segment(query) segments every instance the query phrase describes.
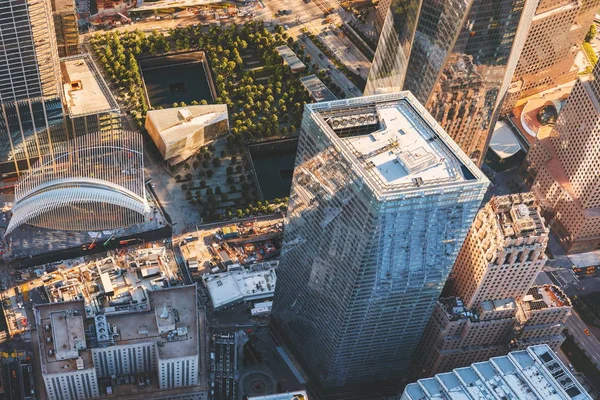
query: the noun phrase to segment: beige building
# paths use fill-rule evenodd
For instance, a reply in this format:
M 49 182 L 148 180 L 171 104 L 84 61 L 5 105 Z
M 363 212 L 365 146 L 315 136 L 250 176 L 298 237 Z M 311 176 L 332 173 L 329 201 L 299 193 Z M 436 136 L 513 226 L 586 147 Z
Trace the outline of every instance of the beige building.
M 203 146 L 209 144 L 219 137 L 227 133 L 229 129 L 227 105 L 199 105 L 147 111 L 145 127 L 164 159 L 173 165 L 183 162 L 198 151 Z
M 535 277 L 546 261 L 545 251 L 549 232 L 540 213 L 540 209 L 532 192 L 493 198 L 478 214 L 459 253 L 445 291 L 454 297 L 442 298 L 437 303 L 416 354 L 420 355 L 413 363 L 412 372 L 415 377 L 429 376 L 507 353 L 510 347 L 526 347 L 526 343 L 545 344 L 557 349 L 564 339 L 561 334 L 563 325 L 570 312 L 570 304 L 559 288 L 552 286 L 531 288 Z
M 571 303 L 569 298 L 564 294 L 560 288 L 554 285 L 546 285 L 542 286 L 535 286 L 531 288 L 518 304 L 517 323 L 515 326 L 515 335 L 511 347 L 524 349 L 531 345 L 546 344 L 556 351 L 565 339 L 561 332 L 565 329 L 565 322 L 571 314 Z
M 493 198 L 477 215 L 458 256 L 449 279 L 452 294 L 462 298 L 467 308 L 472 308 L 484 301 L 512 298 L 520 298 L 526 294 L 546 259 L 544 252 L 547 244 L 549 231 L 540 213 L 540 209 L 532 192 Z
M 117 310 L 113 307 L 106 307 L 98 314 L 82 300 L 50 303 L 36 306 L 35 317 L 38 328 L 39 358 L 48 400 L 76 400 L 107 396 L 128 399 L 129 388 L 121 389 L 119 383 L 129 383 L 133 377 L 138 385 L 138 393 L 145 393 L 148 399 L 167 398 L 193 400 L 202 398 L 202 392 L 198 386 L 201 371 L 199 362 L 200 350 L 196 295 L 196 286 L 191 285 L 144 292 L 143 297 L 147 296 L 151 309 L 134 312 Z M 99 380 L 105 381 L 113 379 L 111 387 L 101 386 Z M 187 387 L 188 394 L 178 389 Z M 119 300 L 107 295 L 111 302 Z
M 581 78 L 574 87 L 566 103 L 550 136 L 536 141 L 528 153 L 526 165 L 529 173 L 533 178 L 532 190 L 536 193 L 547 216 L 548 221 L 560 244 L 570 253 L 582 253 L 600 248 L 600 105 L 599 101 L 600 67 L 596 67 L 590 76 Z
M 52 7 L 54 24 L 58 53 L 60 57 L 64 57 L 79 54 L 79 31 L 78 26 L 77 13 L 74 0 L 52 0 Z
M 541 0 L 537 7 L 528 36 L 512 79 L 510 87 L 503 105 L 501 113 L 506 114 L 512 110 L 518 100 L 577 79 L 579 69 L 574 64 L 581 45 L 588 30 L 600 5 L 600 0 Z

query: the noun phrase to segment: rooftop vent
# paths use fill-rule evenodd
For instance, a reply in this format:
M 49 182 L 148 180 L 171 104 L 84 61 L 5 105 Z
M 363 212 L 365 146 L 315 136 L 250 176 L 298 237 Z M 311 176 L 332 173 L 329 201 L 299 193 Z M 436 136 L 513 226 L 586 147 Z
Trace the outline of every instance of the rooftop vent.
M 193 116 L 191 112 L 187 108 L 183 108 L 178 110 L 178 118 L 182 120 L 182 122 L 188 122 L 192 120 L 193 118 Z

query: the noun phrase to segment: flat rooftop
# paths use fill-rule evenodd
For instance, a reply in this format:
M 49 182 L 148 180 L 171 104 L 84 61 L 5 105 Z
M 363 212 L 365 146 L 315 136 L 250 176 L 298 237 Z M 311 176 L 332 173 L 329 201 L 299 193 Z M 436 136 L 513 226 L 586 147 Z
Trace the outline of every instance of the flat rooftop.
M 306 68 L 306 66 L 297 56 L 293 50 L 286 45 L 282 45 L 275 48 L 275 49 L 284 60 L 290 67 L 292 71 L 302 70 Z
M 52 3 L 53 11 L 59 13 L 76 13 L 75 4 L 76 3 L 72 0 L 54 0 L 50 3 Z
M 163 359 L 185 357 L 199 354 L 198 343 L 196 289 L 195 285 L 188 285 L 153 291 L 148 293 L 151 306 L 153 311 L 133 313 L 114 316 L 107 316 L 107 322 L 112 325 L 116 323 L 119 334 L 115 341 L 117 345 L 124 345 L 132 343 L 151 342 L 160 342 L 164 345 L 157 346 L 159 357 Z M 171 320 L 174 309 L 178 317 L 177 328 L 185 328 L 180 335 L 174 336 L 168 341 L 165 334 L 159 334 L 159 323 L 156 317 L 163 311 L 165 304 L 169 313 L 167 319 Z
M 436 186 L 487 180 L 480 171 L 415 98 L 408 91 L 394 94 L 372 96 L 322 103 L 308 104 L 307 108 L 321 128 L 334 142 L 340 144 L 342 153 L 356 166 L 356 170 L 365 177 L 378 192 L 383 193 L 401 190 L 405 191 L 424 186 Z
M 66 105 L 69 115 L 72 117 L 82 116 L 90 114 L 113 111 L 118 112 L 119 110 L 118 104 L 112 95 L 106 83 L 103 79 L 97 68 L 88 54 L 84 54 L 61 59 L 61 73 Z
M 314 74 L 300 78 L 300 81 L 313 99 L 318 102 L 326 101 L 330 101 L 337 100 L 337 98 L 331 90 Z
M 249 396 L 248 400 L 308 400 L 307 392 L 303 391 L 295 391 L 293 392 L 283 393 L 270 395 L 250 397 Z
M 61 315 L 69 315 L 74 317 L 81 316 L 85 316 L 85 306 L 83 300 L 67 302 L 40 304 L 36 304 L 36 312 L 39 317 L 39 322 L 37 333 L 39 335 L 40 359 L 42 370 L 45 374 L 63 373 L 77 370 L 77 356 L 67 359 L 61 360 L 57 358 L 55 352 L 57 345 L 65 351 L 71 344 L 75 347 L 75 341 L 83 337 L 83 345 L 85 345 L 83 320 L 74 320 L 70 323 L 57 317 Z M 79 350 L 78 355 L 83 361 L 84 369 L 93 368 L 93 364 L 90 350 Z M 53 327 L 53 322 L 59 324 Z M 45 329 L 47 325 L 49 329 Z
M 448 373 L 439 374 L 433 377 L 420 380 L 407 386 L 404 393 L 408 399 L 421 400 L 431 399 L 472 400 L 510 399 L 519 400 L 591 400 L 591 397 L 547 345 L 539 345 L 520 351 L 514 351 L 505 356 L 493 358 L 485 362 L 474 363 L 470 367 L 460 368 Z
M 516 309 L 516 304 L 513 298 L 506 299 L 489 301 L 481 302 L 480 306 L 483 311 L 507 311 Z
M 548 308 L 571 307 L 571 301 L 559 287 L 555 285 L 544 285 L 542 286 L 535 286 L 529 289 L 529 290 L 522 300 L 522 304 L 526 311 L 539 310 Z
M 242 301 L 270 298 L 274 295 L 276 280 L 276 275 L 274 269 L 270 269 L 266 271 L 249 271 L 245 270 L 207 275 L 203 277 L 204 283 L 208 290 L 214 308 L 219 308 Z

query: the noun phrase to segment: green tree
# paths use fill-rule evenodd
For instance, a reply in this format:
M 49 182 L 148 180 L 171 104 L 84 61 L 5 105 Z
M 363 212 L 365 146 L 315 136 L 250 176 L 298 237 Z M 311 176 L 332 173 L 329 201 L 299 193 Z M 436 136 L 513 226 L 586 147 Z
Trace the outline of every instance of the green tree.
M 595 38 L 597 33 L 597 29 L 595 23 L 592 23 L 585 37 L 585 42 L 590 43 Z
M 216 168 L 220 166 L 221 165 L 221 161 L 220 159 L 215 157 L 212 161 L 212 165 Z

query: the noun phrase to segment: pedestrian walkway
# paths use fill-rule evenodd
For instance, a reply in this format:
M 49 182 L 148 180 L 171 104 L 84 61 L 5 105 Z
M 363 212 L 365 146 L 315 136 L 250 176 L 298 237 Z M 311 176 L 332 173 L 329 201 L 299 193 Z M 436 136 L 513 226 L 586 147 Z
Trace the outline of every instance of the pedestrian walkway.
M 307 382 L 299 371 L 294 364 L 285 351 L 282 347 L 277 347 L 276 349 L 282 358 L 288 366 L 300 384 L 305 385 Z

